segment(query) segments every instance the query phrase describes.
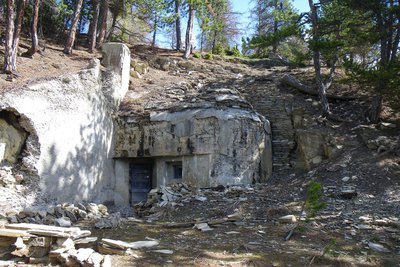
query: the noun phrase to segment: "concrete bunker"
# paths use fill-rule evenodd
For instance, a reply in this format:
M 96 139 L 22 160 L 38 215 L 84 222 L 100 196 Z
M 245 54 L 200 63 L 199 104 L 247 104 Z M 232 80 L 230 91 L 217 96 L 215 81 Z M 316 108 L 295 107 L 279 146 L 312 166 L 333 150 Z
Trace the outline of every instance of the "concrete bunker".
M 165 111 L 151 113 L 148 119 L 140 122 L 128 117 L 120 118 L 117 124 L 115 144 L 116 183 L 114 200 L 116 204 L 131 204 L 146 199 L 148 193 L 151 189 L 177 182 L 182 182 L 200 187 L 210 187 L 220 185 L 247 184 L 266 181 L 272 172 L 270 127 L 268 121 L 251 110 L 232 108 L 204 108 L 173 112 Z

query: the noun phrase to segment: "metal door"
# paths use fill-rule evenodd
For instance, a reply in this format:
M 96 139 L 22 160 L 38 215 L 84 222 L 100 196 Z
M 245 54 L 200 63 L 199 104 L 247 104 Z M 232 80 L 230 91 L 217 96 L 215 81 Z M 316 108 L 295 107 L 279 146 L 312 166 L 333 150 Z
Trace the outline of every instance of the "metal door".
M 152 164 L 130 164 L 130 185 L 131 199 L 131 203 L 137 203 L 135 202 L 145 201 L 147 198 L 147 193 L 151 190 L 152 186 Z

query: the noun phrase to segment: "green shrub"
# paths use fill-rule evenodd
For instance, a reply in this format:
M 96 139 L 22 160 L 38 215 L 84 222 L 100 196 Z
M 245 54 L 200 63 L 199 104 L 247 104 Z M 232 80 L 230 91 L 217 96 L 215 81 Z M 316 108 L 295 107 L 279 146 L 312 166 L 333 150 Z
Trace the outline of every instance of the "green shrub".
M 212 53 L 216 55 L 221 55 L 221 56 L 225 55 L 225 51 L 224 47 L 221 43 L 217 43 L 213 49 Z
M 313 181 L 311 181 L 309 185 L 307 190 L 306 205 L 306 210 L 308 211 L 307 218 L 311 218 L 315 216 L 318 211 L 322 209 L 326 206 L 326 203 L 322 202 L 323 192 L 323 188 L 321 184 L 317 182 Z
M 213 60 L 214 56 L 213 57 L 213 53 L 210 52 L 205 55 L 205 59 L 209 60 Z
M 193 58 L 202 58 L 202 54 L 198 52 L 197 52 L 196 53 L 195 52 L 193 56 L 195 57 Z
M 225 54 L 228 56 L 240 57 L 241 55 L 239 48 L 236 46 L 234 47 L 225 49 Z

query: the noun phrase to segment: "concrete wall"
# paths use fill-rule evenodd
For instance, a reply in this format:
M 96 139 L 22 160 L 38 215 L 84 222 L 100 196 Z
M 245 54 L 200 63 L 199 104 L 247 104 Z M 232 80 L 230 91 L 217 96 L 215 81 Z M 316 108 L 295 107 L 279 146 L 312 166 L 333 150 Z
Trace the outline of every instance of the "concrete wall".
M 103 202 L 114 198 L 113 189 L 115 185 L 113 153 L 114 124 L 112 118 L 112 112 L 116 109 L 115 105 L 128 89 L 127 84 L 122 82 L 121 75 L 130 69 L 128 48 L 120 44 L 105 45 L 106 53 L 113 54 L 109 50 L 116 49 L 123 52 L 125 57 L 115 61 L 104 63 L 109 70 L 101 74 L 99 61 L 93 61 L 87 69 L 79 72 L 40 82 L 7 92 L 1 96 L 0 109 L 13 108 L 31 120 L 38 137 L 40 148 L 40 156 L 35 166 L 40 177 L 40 187 L 51 198 L 61 201 L 73 202 L 86 200 L 90 201 Z

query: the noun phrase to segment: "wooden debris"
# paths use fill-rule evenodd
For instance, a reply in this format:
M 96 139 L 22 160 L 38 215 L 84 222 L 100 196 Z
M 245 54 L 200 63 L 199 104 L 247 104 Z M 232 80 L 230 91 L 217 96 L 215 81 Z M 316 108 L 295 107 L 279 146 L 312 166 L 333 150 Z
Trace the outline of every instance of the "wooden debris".
M 103 243 L 99 243 L 97 248 L 100 253 L 107 255 L 125 255 L 126 253 L 126 249 L 119 249 L 111 247 Z
M 34 237 L 36 236 L 29 233 L 26 231 L 21 230 L 7 229 L 0 229 L 0 236 L 3 237 Z
M 118 240 L 106 239 L 102 239 L 102 242 L 107 245 L 118 249 L 136 249 L 147 248 L 159 245 L 159 242 L 155 240 L 147 241 L 146 241 L 126 242 Z
M 318 96 L 318 92 L 315 87 L 311 87 L 302 83 L 292 75 L 284 75 L 281 80 L 281 84 L 288 85 L 300 91 L 301 92 L 309 95 Z M 357 97 L 351 96 L 341 96 L 329 94 L 327 94 L 328 99 L 348 100 L 352 100 L 357 99 Z
M 23 223 L 18 224 L 13 224 L 5 225 L 6 229 L 0 229 L 0 258 L 10 259 L 14 256 L 25 262 L 32 264 L 48 264 L 48 263 L 65 266 L 111 266 L 110 259 L 108 259 L 94 250 L 97 239 L 97 237 L 88 237 L 92 232 L 76 227 L 60 227 L 44 225 Z M 131 248 L 140 247 L 140 243 L 128 243 Z M 75 242 L 81 246 L 87 246 L 86 248 L 78 247 L 78 250 L 75 246 Z M 144 243 L 142 247 L 146 247 L 150 244 Z M 106 264 L 101 263 L 106 259 Z M 156 242 L 154 241 L 142 241 L 145 242 Z

